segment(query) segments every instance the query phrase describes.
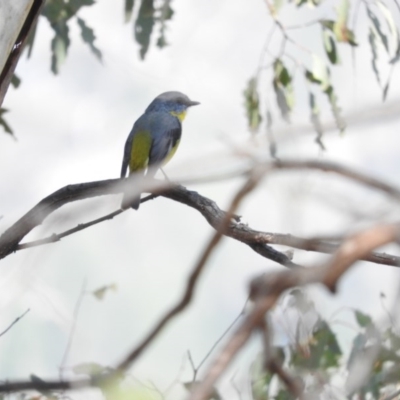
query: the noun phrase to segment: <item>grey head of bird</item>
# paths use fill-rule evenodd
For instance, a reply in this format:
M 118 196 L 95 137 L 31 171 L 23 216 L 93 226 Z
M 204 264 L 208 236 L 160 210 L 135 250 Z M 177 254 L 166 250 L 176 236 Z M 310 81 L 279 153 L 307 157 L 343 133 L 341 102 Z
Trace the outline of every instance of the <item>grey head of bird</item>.
M 180 92 L 176 91 L 169 91 L 161 94 L 154 99 L 147 108 L 145 112 L 160 111 L 165 111 L 170 113 L 179 114 L 184 113 L 189 107 L 201 104 L 199 102 L 190 100 L 188 96 Z

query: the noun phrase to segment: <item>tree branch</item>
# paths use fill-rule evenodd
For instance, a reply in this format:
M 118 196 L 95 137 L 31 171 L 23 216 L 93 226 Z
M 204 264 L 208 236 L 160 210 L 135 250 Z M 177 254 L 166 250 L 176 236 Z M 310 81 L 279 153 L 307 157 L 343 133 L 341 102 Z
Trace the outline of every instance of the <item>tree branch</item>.
M 23 49 L 26 43 L 30 33 L 35 25 L 40 14 L 42 8 L 46 0 L 34 0 L 31 7 L 29 12 L 22 26 L 17 38 L 11 51 L 8 57 L 3 69 L 0 74 L 0 106 L 2 104 L 10 83 L 17 64 Z
M 117 179 L 69 185 L 49 195 L 39 203 L 0 236 L 0 260 L 15 251 L 34 246 L 55 242 L 66 236 L 113 217 L 122 212 L 118 210 L 103 217 L 50 237 L 29 243 L 19 244 L 22 239 L 34 228 L 42 223 L 45 218 L 60 207 L 70 202 L 98 196 L 123 193 L 126 187 L 126 181 Z M 307 239 L 289 235 L 257 231 L 240 222 L 240 218 L 235 217 L 225 233 L 225 235 L 246 244 L 259 254 L 288 268 L 299 267 L 287 255 L 274 249 L 268 245 L 282 245 L 304 250 L 332 254 L 340 245 L 325 240 Z M 278 161 L 262 165 L 266 170 L 291 169 L 315 169 L 337 173 L 363 184 L 382 191 L 396 198 L 400 198 L 400 191 L 384 182 L 333 163 L 314 161 Z M 224 218 L 226 213 L 220 209 L 215 202 L 193 191 L 188 190 L 182 186 L 177 186 L 166 188 L 163 181 L 164 187 L 154 190 L 154 194 L 146 197 L 143 201 L 152 199 L 160 195 L 179 202 L 197 210 L 203 215 L 210 225 L 216 229 Z M 363 255 L 362 260 L 392 266 L 400 266 L 400 257 L 383 253 L 372 253 Z
M 181 298 L 175 306 L 171 310 L 167 312 L 138 346 L 130 352 L 126 358 L 117 366 L 117 370 L 125 370 L 130 367 L 133 363 L 156 337 L 166 325 L 169 322 L 189 305 L 192 299 L 200 276 L 208 260 L 214 249 L 218 244 L 231 224 L 231 219 L 235 211 L 245 196 L 253 190 L 263 176 L 262 171 L 254 171 L 247 181 L 234 197 L 228 211 L 224 216 L 200 257 L 190 275 L 184 292 Z

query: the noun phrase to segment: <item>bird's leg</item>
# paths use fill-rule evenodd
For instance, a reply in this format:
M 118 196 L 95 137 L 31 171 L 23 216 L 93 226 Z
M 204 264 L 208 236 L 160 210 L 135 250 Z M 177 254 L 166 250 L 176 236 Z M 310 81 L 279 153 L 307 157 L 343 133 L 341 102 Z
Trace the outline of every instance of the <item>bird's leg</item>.
M 164 177 L 168 182 L 172 182 L 171 181 L 166 174 L 162 168 L 160 168 L 161 171 L 164 176 Z

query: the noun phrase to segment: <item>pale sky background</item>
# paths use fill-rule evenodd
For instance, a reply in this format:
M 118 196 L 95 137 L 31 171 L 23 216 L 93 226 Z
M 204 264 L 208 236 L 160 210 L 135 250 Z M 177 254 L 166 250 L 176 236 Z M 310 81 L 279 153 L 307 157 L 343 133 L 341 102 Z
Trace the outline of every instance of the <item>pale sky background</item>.
M 260 0 L 176 0 L 172 3 L 175 13 L 167 31 L 168 48 L 160 50 L 152 46 L 144 62 L 138 59 L 138 46 L 132 41 L 132 24 L 123 24 L 123 2 L 102 2 L 83 9 L 79 15 L 95 30 L 98 47 L 103 51 L 104 63 L 100 64 L 81 41 L 76 23 L 71 23 L 72 45 L 59 77 L 50 74 L 50 41 L 53 34 L 44 18 L 40 21 L 32 58 L 21 60 L 16 71 L 23 83 L 19 90 L 10 89 L 3 105 L 11 110 L 6 116 L 18 140 L 0 133 L 0 188 L 0 230 L 3 231 L 45 196 L 68 184 L 118 177 L 124 143 L 132 125 L 154 97 L 165 90 L 180 90 L 202 104 L 189 111 L 183 127 L 183 139 L 178 152 L 166 169 L 171 179 L 216 172 L 237 164 L 227 142 L 250 147 L 243 104 L 243 91 L 248 80 L 254 73 L 271 24 L 264 2 Z M 45 379 L 57 376 L 73 319 L 74 307 L 85 279 L 88 291 L 113 282 L 119 287 L 101 302 L 87 295 L 81 307 L 76 332 L 66 365 L 70 367 L 82 362 L 93 362 L 113 366 L 143 337 L 160 317 L 180 297 L 188 275 L 213 230 L 195 210 L 165 199 L 158 199 L 142 206 L 138 212 L 126 212 L 115 219 L 78 233 L 52 245 L 18 252 L 1 261 L 0 292 L 0 331 L 4 328 L 29 307 L 30 313 L 0 340 L 0 379 L 24 379 L 32 372 Z M 347 45 L 340 45 L 340 56 L 346 66 L 337 66 L 332 76 L 345 115 L 359 114 L 342 137 L 335 130 L 328 133 L 325 140 L 327 151 L 323 154 L 313 141 L 315 134 L 303 132 L 310 123 L 306 89 L 298 69 L 295 82 L 296 108 L 289 131 L 274 108 L 280 156 L 337 161 L 399 186 L 399 112 L 383 119 L 369 117 L 372 111 L 380 113 L 389 105 L 399 110 L 400 75 L 395 69 L 387 103 L 382 104 L 379 88 L 370 67 L 370 53 L 365 30 L 366 19 L 363 12 L 359 18 L 361 33 L 354 71 L 350 64 L 351 53 Z M 202 278 L 193 304 L 170 325 L 135 365 L 132 375 L 143 381 L 151 381 L 163 390 L 178 376 L 183 381 L 191 379 L 191 369 L 185 354 L 190 350 L 196 363 L 200 362 L 213 344 L 240 312 L 244 304 L 250 279 L 261 273 L 283 268 L 257 255 L 248 247 L 226 238 L 212 257 Z M 297 173 L 278 173 L 268 178 L 241 206 L 239 212 L 251 227 L 265 231 L 307 236 L 337 234 L 368 225 L 377 218 L 394 221 L 399 209 L 384 196 L 330 175 L 305 171 Z M 390 309 L 394 301 L 400 272 L 394 268 L 360 262 L 340 282 L 338 295 L 333 297 L 317 287 L 311 290 L 318 310 L 327 318 L 343 306 L 361 309 L 384 322 L 386 317 L 379 298 L 380 291 L 387 295 L 386 304 Z M 121 196 L 108 196 L 66 206 L 56 212 L 26 239 L 39 238 L 106 214 L 119 207 Z M 248 396 L 248 367 L 259 349 L 257 338 L 230 370 L 221 386 L 222 393 L 232 394 L 232 374 Z M 228 181 L 189 186 L 218 203 L 221 208 L 226 207 L 243 179 L 237 178 Z M 290 31 L 296 40 L 314 51 L 321 51 L 319 28 Z M 282 10 L 281 19 L 287 26 L 317 18 L 311 9 L 298 10 L 289 6 Z M 295 250 L 294 261 L 298 263 L 314 263 L 325 257 Z M 266 98 L 274 105 L 275 100 L 267 74 L 262 81 L 264 111 Z M 349 346 L 355 331 L 337 325 L 343 347 Z M 309 54 L 288 45 L 288 52 L 301 58 L 307 66 L 312 62 Z M 326 1 L 317 16 L 332 17 L 334 1 Z M 323 122 L 331 122 L 331 115 L 326 100 L 320 97 Z M 170 398 L 183 398 L 185 391 L 177 384 Z M 257 149 L 259 157 L 269 158 L 266 145 Z M 275 340 L 282 342 L 287 335 L 280 329 Z M 383 76 L 387 77 L 387 66 L 381 51 Z M 345 310 L 343 320 L 352 322 L 351 313 Z M 276 51 L 279 41 L 270 48 Z M 260 138 L 266 133 L 263 125 Z

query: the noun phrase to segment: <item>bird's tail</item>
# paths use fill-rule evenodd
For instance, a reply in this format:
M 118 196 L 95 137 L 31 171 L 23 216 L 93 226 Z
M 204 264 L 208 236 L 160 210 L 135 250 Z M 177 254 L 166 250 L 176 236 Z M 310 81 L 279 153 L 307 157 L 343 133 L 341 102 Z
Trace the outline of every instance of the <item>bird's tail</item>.
M 138 196 L 132 199 L 132 197 L 126 194 L 124 194 L 121 204 L 121 208 L 124 210 L 129 208 L 130 207 L 133 209 L 138 210 L 138 209 L 140 205 L 140 196 Z
M 124 210 L 130 208 L 137 210 L 138 210 L 140 203 L 140 194 L 137 194 L 137 192 L 132 193 L 129 189 L 124 193 L 123 198 L 121 204 L 121 208 Z M 130 185 L 133 189 L 135 186 L 135 181 L 137 182 L 138 175 L 139 174 L 135 173 L 129 176 L 128 179 L 130 182 L 129 187 Z

